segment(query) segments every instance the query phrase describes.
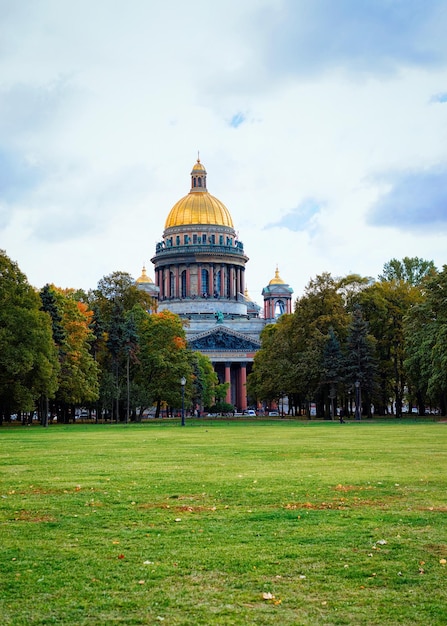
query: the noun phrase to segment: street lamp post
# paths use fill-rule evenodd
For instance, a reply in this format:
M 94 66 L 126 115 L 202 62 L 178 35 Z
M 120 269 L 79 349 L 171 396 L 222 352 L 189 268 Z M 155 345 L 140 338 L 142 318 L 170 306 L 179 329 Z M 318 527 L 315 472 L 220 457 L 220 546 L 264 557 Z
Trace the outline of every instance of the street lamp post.
M 356 380 L 358 381 L 355 381 L 355 419 L 360 421 L 361 417 L 361 410 L 360 381 Z
M 183 376 L 180 381 L 181 385 L 182 393 L 182 397 L 181 416 L 181 426 L 185 426 L 185 419 L 184 400 L 184 393 L 186 382 L 186 378 Z

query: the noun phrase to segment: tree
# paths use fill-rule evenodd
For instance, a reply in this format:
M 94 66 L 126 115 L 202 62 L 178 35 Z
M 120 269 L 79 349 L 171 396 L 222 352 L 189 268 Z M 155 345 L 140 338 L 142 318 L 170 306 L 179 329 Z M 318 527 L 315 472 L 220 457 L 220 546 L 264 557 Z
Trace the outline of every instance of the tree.
M 278 402 L 283 393 L 290 394 L 292 381 L 290 377 L 291 371 L 290 365 L 291 353 L 290 338 L 287 329 L 291 316 L 283 315 L 273 324 L 267 325 L 261 333 L 261 349 L 255 354 L 252 372 L 247 376 L 247 394 L 256 401 L 261 401 L 269 404 L 274 401 Z
M 185 390 L 186 398 L 190 399 L 191 391 L 192 371 L 190 354 L 186 346 L 186 337 L 181 319 L 176 315 L 168 311 L 152 314 L 146 312 L 136 305 L 133 310 L 139 340 L 138 365 L 135 369 L 135 378 L 138 384 L 144 388 L 151 399 L 151 403 L 156 406 L 156 417 L 160 416 L 162 401 L 171 407 L 179 407 L 181 402 L 181 389 L 180 380 L 184 376 L 187 381 Z
M 58 347 L 60 368 L 58 378 L 58 388 L 55 400 L 57 404 L 57 412 L 65 422 L 69 419 L 69 408 L 74 415 L 74 407 L 86 403 L 94 402 L 98 397 L 99 391 L 98 372 L 98 365 L 91 352 L 91 344 L 94 338 L 90 326 L 93 314 L 86 304 L 77 300 L 73 289 L 59 289 L 53 285 L 46 285 L 41 291 L 42 308 L 51 316 L 54 342 Z
M 375 353 L 375 343 L 374 338 L 368 333 L 368 323 L 364 320 L 361 309 L 358 305 L 354 310 L 351 324 L 348 331 L 348 335 L 346 345 L 346 355 L 345 378 L 347 383 L 356 395 L 356 419 L 361 419 L 362 412 L 362 391 L 365 395 L 367 400 L 365 404 L 367 408 L 367 413 L 370 418 L 371 414 L 371 397 L 374 391 L 376 370 Z
M 378 277 L 383 282 L 398 281 L 402 281 L 412 286 L 419 285 L 428 277 L 433 275 L 436 271 L 433 261 L 424 260 L 417 257 L 405 257 L 400 261 L 394 258 L 385 264 L 383 270 L 383 274 Z
M 14 262 L 9 259 L 4 251 L 0 251 L 0 422 L 14 412 L 28 412 L 34 410 L 37 401 L 40 396 L 52 397 L 57 389 L 57 379 L 58 367 L 57 352 L 52 337 L 51 320 L 47 313 L 40 310 L 40 300 L 38 294 L 29 284 L 26 277 Z
M 425 414 L 425 404 L 427 400 L 432 404 L 440 408 L 442 414 L 446 415 L 447 403 L 447 287 L 447 266 L 444 266 L 442 271 L 429 277 L 423 285 L 424 298 L 409 310 L 405 320 L 406 324 L 405 331 L 406 353 L 405 366 L 407 370 L 410 384 L 415 391 L 420 415 Z
M 407 374 L 410 395 L 416 398 L 419 415 L 424 415 L 427 401 L 431 400 L 428 390 L 433 370 L 432 366 L 433 350 L 437 335 L 437 325 L 426 299 L 424 301 L 412 308 L 405 317 L 404 337 L 405 343 L 405 352 L 404 367 Z M 432 401 L 437 405 L 439 399 L 435 393 Z
M 302 376 L 302 380 L 306 385 L 307 401 L 314 399 L 317 405 L 317 416 L 322 417 L 330 415 L 331 400 L 329 396 L 330 392 L 328 385 L 322 385 L 325 375 L 323 366 L 325 349 L 330 330 L 334 333 L 340 343 L 344 343 L 350 318 L 345 305 L 349 285 L 360 282 L 359 277 L 354 276 L 344 280 L 339 278 L 335 279 L 328 273 L 324 273 L 310 281 L 305 290 L 304 296 L 297 301 L 294 314 L 295 318 L 293 326 L 295 351 L 298 357 L 296 372 Z
M 330 418 L 334 420 L 335 412 L 335 400 L 337 396 L 337 390 L 344 377 L 344 367 L 345 363 L 342 352 L 340 343 L 332 327 L 330 327 L 328 337 L 323 351 L 321 384 L 326 387 L 330 400 Z
M 192 386 L 192 405 L 200 412 L 206 407 L 210 407 L 213 403 L 216 396 L 218 384 L 219 384 L 218 377 L 208 357 L 199 352 L 191 352 L 190 356 L 190 360 L 193 373 Z
M 382 280 L 364 290 L 359 296 L 358 301 L 365 317 L 369 323 L 371 332 L 377 341 L 378 373 L 380 389 L 377 405 L 381 413 L 387 411 L 388 404 L 394 409 L 397 418 L 402 416 L 404 398 L 407 386 L 407 377 L 404 365 L 405 355 L 405 318 L 409 312 L 422 298 L 422 285 L 413 285 L 406 281 L 393 279 L 389 281 Z
M 127 272 L 114 272 L 99 281 L 96 289 L 89 293 L 88 297 L 89 303 L 94 313 L 92 324 L 93 331 L 95 335 L 95 341 L 92 347 L 101 370 L 100 381 L 100 400 L 98 411 L 105 407 L 110 410 L 111 418 L 115 415 L 117 421 L 124 418 L 128 419 L 128 405 L 131 387 L 136 391 L 137 387 L 132 379 L 132 370 L 130 359 L 137 349 L 135 344 L 132 348 L 129 339 L 130 323 L 128 316 L 135 306 L 144 312 L 155 308 L 153 299 L 145 292 L 137 288 L 132 277 Z M 139 395 L 140 399 L 144 397 L 144 392 L 140 388 Z

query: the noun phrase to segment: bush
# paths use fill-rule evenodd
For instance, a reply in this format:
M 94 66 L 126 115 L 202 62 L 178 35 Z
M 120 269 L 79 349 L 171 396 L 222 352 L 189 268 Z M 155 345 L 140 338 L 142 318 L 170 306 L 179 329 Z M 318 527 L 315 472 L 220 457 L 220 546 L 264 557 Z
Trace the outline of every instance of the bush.
M 223 415 L 232 414 L 236 411 L 235 410 L 233 405 L 225 402 L 218 402 L 210 407 L 207 411 L 211 414 L 218 414 Z

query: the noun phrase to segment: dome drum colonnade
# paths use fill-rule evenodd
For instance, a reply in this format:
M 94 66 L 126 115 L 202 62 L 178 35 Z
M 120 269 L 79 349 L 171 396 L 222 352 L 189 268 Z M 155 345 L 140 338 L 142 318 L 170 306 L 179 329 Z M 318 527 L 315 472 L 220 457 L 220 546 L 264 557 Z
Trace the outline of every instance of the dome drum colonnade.
M 186 338 L 191 349 L 200 351 L 209 357 L 221 382 L 230 383 L 226 400 L 241 410 L 247 409 L 246 384 L 247 375 L 251 369 L 255 353 L 260 347 L 260 334 L 265 324 L 273 321 L 278 312 L 291 312 L 291 290 L 279 277 L 278 271 L 264 291 L 264 312 L 268 314 L 267 320 L 259 316 L 260 307 L 248 297 L 245 285 L 245 265 L 248 259 L 244 252 L 243 244 L 238 240 L 230 213 L 223 203 L 208 192 L 206 181 L 207 172 L 198 158 L 191 172 L 191 191 L 173 206 L 166 220 L 162 241 L 156 244 L 156 252 L 151 260 L 155 269 L 155 286 L 145 273 L 137 280 L 138 286 L 149 291 L 158 301 L 158 310 L 170 310 L 189 322 L 185 326 Z

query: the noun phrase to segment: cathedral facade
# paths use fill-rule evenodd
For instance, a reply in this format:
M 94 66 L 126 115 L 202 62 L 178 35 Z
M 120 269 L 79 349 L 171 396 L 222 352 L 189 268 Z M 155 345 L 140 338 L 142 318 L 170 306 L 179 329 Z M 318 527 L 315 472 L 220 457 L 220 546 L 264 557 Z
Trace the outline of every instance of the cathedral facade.
M 147 291 L 158 301 L 158 311 L 168 310 L 179 315 L 185 322 L 186 337 L 190 348 L 208 356 L 221 382 L 230 382 L 226 400 L 240 410 L 247 409 L 246 378 L 251 370 L 255 353 L 260 347 L 260 334 L 265 325 L 274 322 L 280 314 L 292 312 L 292 289 L 280 278 L 278 270 L 262 292 L 264 303 L 263 309 L 249 298 L 245 283 L 245 267 L 248 259 L 242 242 L 238 239 L 230 212 L 222 202 L 210 194 L 207 189 L 207 171 L 198 158 L 191 171 L 191 190 L 173 206 L 166 219 L 162 240 L 156 244 L 155 254 L 150 261 L 154 264 L 155 282 L 147 275 L 145 267 L 137 283 L 138 287 Z

